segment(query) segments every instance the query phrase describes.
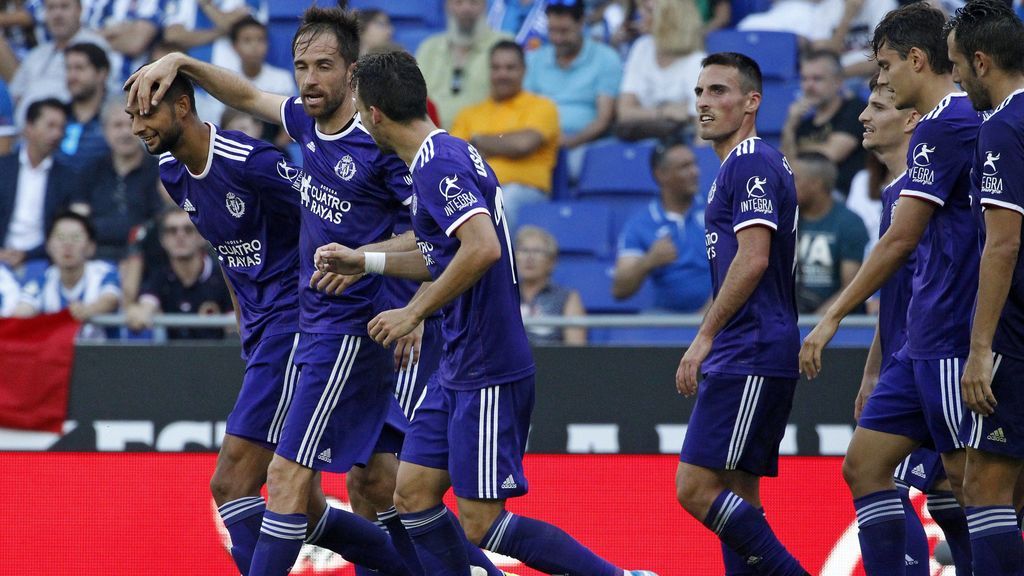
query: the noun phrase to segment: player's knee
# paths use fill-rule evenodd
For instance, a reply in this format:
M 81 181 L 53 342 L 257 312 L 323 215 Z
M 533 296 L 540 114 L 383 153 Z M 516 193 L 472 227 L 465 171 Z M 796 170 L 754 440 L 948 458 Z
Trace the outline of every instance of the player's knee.
M 852 490 L 856 487 L 859 476 L 859 465 L 856 457 L 848 452 L 843 461 L 841 471 L 844 480 L 849 488 Z
M 472 543 L 479 546 L 492 526 L 496 518 L 494 514 L 474 511 L 464 507 L 460 509 L 459 517 L 459 521 L 468 540 Z
M 701 512 L 705 510 L 709 507 L 715 496 L 709 494 L 709 487 L 697 477 L 685 473 L 681 473 L 677 476 L 676 485 L 676 494 L 677 500 L 682 507 L 692 515 L 701 519 Z
M 395 487 L 394 478 L 383 472 L 367 468 L 368 469 L 353 469 L 346 477 L 347 488 L 350 495 L 371 503 L 379 511 L 386 510 L 392 506 Z
M 428 500 L 422 490 L 417 490 L 415 486 L 399 484 L 397 485 L 393 494 L 393 501 L 395 506 L 399 513 L 413 513 L 422 511 L 431 507 L 431 503 L 426 501 Z

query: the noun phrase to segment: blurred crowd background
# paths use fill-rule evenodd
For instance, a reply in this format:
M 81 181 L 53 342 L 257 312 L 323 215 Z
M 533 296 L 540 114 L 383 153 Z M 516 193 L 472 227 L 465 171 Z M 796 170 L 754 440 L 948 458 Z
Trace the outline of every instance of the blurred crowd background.
M 470 142 L 484 155 L 502 183 L 517 248 L 523 316 L 701 312 L 708 304 L 711 287 L 704 243 L 703 208 L 721 160 L 693 134 L 697 113 L 693 89 L 705 54 L 729 49 L 751 55 L 761 64 L 766 83 L 758 121 L 758 136 L 785 152 L 795 172 L 800 206 L 798 292 L 801 313 L 816 314 L 852 279 L 877 235 L 880 190 L 894 176 L 860 147 L 867 81 L 875 69 L 869 44 L 874 26 L 899 0 L 354 0 L 340 4 L 357 11 L 362 31 L 361 52 L 404 49 L 416 55 L 428 86 L 432 116 L 441 127 Z M 297 94 L 291 68 L 291 41 L 301 13 L 311 2 L 284 0 L 0 0 L 0 316 L 26 317 L 65 309 L 84 322 L 99 314 L 124 313 L 123 327 L 84 327 L 81 339 L 160 339 L 229 338 L 230 328 L 152 329 L 155 314 L 234 315 L 216 258 L 184 212 L 170 202 L 160 185 L 156 158 L 146 153 L 124 112 L 122 82 L 140 65 L 178 50 L 237 72 L 267 92 Z M 202 119 L 272 142 L 298 164 L 302 157 L 281 129 L 224 106 L 200 91 L 197 107 Z M 530 328 L 535 343 L 580 345 L 595 340 L 584 328 Z M 935 2 L 947 12 L 957 9 L 957 0 Z

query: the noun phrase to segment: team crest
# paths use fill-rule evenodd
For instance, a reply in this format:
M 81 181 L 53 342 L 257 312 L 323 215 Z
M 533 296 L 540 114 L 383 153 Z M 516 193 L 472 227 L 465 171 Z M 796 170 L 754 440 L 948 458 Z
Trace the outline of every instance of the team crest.
M 226 207 L 233 216 L 240 219 L 245 213 L 245 204 L 243 200 L 233 193 L 229 192 L 226 197 Z
M 334 170 L 337 176 L 343 180 L 348 181 L 352 179 L 355 175 L 357 170 L 356 165 L 353 159 L 350 155 L 346 155 L 335 165 Z

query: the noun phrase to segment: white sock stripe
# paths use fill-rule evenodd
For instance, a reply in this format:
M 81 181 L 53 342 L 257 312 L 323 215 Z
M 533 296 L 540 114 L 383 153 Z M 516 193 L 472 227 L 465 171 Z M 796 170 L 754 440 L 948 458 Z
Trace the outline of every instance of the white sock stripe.
M 948 504 L 959 505 L 955 497 L 951 495 L 926 494 L 926 499 L 929 506 L 933 504 Z
M 326 528 L 327 521 L 330 510 L 329 505 L 324 511 L 313 530 L 305 540 L 306 543 L 315 544 L 321 537 Z
M 418 519 L 413 519 L 401 518 L 403 526 L 407 528 L 415 528 L 424 526 L 436 521 L 448 514 L 447 509 L 442 509 L 440 512 L 430 517 Z
M 499 547 L 506 529 L 514 515 L 511 513 L 506 513 L 505 517 L 496 528 L 492 536 L 487 542 L 484 548 L 491 551 L 495 551 Z
M 228 502 L 218 507 L 218 512 L 222 514 L 230 512 L 239 507 L 247 507 L 255 502 L 263 503 L 263 497 L 243 497 Z
M 237 506 L 229 510 L 219 510 L 219 514 L 223 522 L 225 522 L 246 512 L 258 509 L 263 509 L 265 505 L 262 499 L 257 499 L 256 501 L 250 502 L 243 506 Z
M 859 515 L 870 513 L 882 508 L 898 506 L 902 509 L 902 501 L 898 498 L 892 498 L 890 499 L 882 500 L 857 509 L 856 512 Z
M 858 526 L 864 526 L 870 524 L 879 519 L 884 518 L 905 518 L 905 513 L 902 504 L 896 506 L 892 506 L 857 515 Z
M 992 530 L 1004 528 L 1009 528 L 1020 529 L 1015 518 L 1013 520 L 1003 519 L 990 521 L 974 525 L 969 525 L 969 532 L 974 535 Z
M 377 517 L 379 521 L 384 522 L 398 517 L 398 513 L 396 507 L 393 506 L 387 510 L 377 513 Z
M 729 518 L 734 511 L 740 504 L 742 500 L 738 495 L 730 492 L 723 501 L 722 506 L 712 526 L 712 530 L 718 535 L 727 523 Z
M 742 425 L 743 416 L 747 407 L 751 393 L 751 383 L 754 377 L 752 375 L 748 375 L 746 380 L 734 426 L 727 453 L 726 465 L 725 469 L 732 469 L 736 466 L 733 463 L 739 436 Z
M 261 533 L 278 538 L 288 540 L 305 540 L 306 534 L 306 529 L 304 526 L 301 530 L 287 531 L 271 527 L 264 525 L 261 529 Z
M 958 503 L 954 502 L 955 503 L 936 504 L 928 503 L 928 509 L 931 511 L 937 511 L 955 509 L 961 508 Z
M 294 362 L 294 358 L 299 341 L 300 335 L 296 333 L 293 339 L 293 343 L 287 360 L 286 369 L 283 381 L 282 393 L 273 417 L 271 423 L 267 438 L 268 442 L 276 444 L 279 440 L 281 431 L 286 414 L 291 402 L 298 374 L 298 369 Z
M 969 513 L 967 516 L 968 525 L 978 522 L 998 518 L 1012 518 L 1016 521 L 1016 513 L 1010 508 L 1001 508 L 996 509 Z

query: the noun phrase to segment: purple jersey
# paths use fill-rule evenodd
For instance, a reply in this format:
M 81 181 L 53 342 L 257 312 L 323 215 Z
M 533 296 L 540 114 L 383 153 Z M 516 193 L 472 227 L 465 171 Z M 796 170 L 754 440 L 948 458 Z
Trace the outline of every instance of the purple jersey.
M 361 124 L 357 115 L 340 133 L 329 135 L 321 133 L 316 127 L 315 120 L 306 114 L 299 98 L 290 98 L 282 104 L 282 122 L 289 136 L 302 147 L 304 173 L 294 183 L 300 193 L 302 221 L 299 243 L 299 259 L 300 329 L 306 333 L 366 335 L 368 321 L 383 308 L 382 276 L 368 274 L 339 296 L 329 296 L 309 287 L 308 282 L 315 271 L 314 254 L 317 247 L 334 242 L 354 248 L 386 239 L 392 235 L 395 215 L 412 193 L 408 167 L 397 156 L 383 154 Z
M 442 384 L 452 389 L 473 390 L 520 380 L 534 373 L 535 368 L 522 320 L 516 270 L 511 239 L 504 216 L 500 186 L 493 172 L 473 146 L 440 130 L 435 130 L 425 139 L 411 165 L 415 193 L 412 202 L 413 225 L 421 251 L 432 276 L 436 280 L 450 264 L 461 244 L 455 234 L 459 226 L 471 217 L 483 214 L 492 223 L 502 249 L 501 259 L 491 266 L 475 284 L 444 307 L 443 332 L 445 347 L 439 373 Z
M 209 156 L 203 173 L 195 175 L 169 153 L 161 154 L 159 161 L 161 179 L 170 196 L 188 215 L 198 230 L 212 245 L 237 297 L 240 310 L 243 354 L 246 358 L 262 337 L 297 332 L 298 298 L 296 288 L 298 264 L 298 199 L 292 188 L 292 180 L 297 172 L 273 146 L 236 131 L 222 131 L 208 123 L 211 131 Z
M 709 194 L 705 217 L 707 255 L 710 261 L 713 290 L 716 298 L 738 250 L 737 232 L 749 226 L 760 225 L 771 229 L 772 235 L 768 268 L 751 296 L 714 338 L 711 351 L 702 367 L 703 372 L 788 378 L 798 378 L 797 358 L 800 345 L 795 297 L 795 270 L 797 223 L 797 206 L 793 174 L 782 154 L 755 136 L 743 141 L 732 150 L 723 163 Z
M 1006 98 L 992 113 L 982 125 L 979 132 L 972 176 L 975 194 L 979 196 L 981 206 L 987 209 L 994 207 L 1009 209 L 1024 215 L 1024 180 L 1020 179 L 1024 171 L 1024 95 L 1024 90 L 1018 90 Z M 1024 359 L 1024 250 L 1018 254 L 1009 294 L 1001 314 L 993 340 L 993 348 L 995 352 L 1018 359 Z
M 912 254 L 907 260 L 879 290 L 879 313 L 878 326 L 883 366 L 887 363 L 894 353 L 901 349 L 906 342 L 907 309 L 911 298 L 912 280 L 916 264 L 916 255 Z M 882 208 L 878 234 L 880 238 L 886 233 L 893 220 L 893 212 L 897 206 L 900 194 L 908 182 L 907 172 L 905 171 L 885 187 L 881 194 Z
M 944 98 L 935 108 L 921 118 L 911 139 L 908 152 L 908 182 L 899 195 L 931 202 L 936 208 L 916 250 L 917 262 L 907 320 L 908 353 L 911 359 L 920 360 L 966 356 L 969 349 L 970 321 L 976 294 L 979 260 L 977 220 L 971 214 L 970 177 L 973 151 L 981 118 L 973 108 L 965 93 L 952 93 Z

